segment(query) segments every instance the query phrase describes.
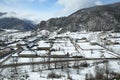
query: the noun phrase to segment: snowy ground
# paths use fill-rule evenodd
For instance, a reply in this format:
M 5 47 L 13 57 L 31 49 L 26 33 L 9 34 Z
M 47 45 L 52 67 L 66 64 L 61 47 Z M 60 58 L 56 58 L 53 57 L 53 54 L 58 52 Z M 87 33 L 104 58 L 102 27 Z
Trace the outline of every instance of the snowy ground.
M 114 72 L 118 74 L 120 74 L 120 60 L 110 60 L 106 61 L 104 58 L 118 58 L 119 55 L 116 54 L 120 54 L 120 44 L 114 45 L 112 44 L 108 46 L 102 46 L 101 44 L 105 43 L 104 42 L 103 38 L 107 38 L 108 40 L 120 42 L 120 34 L 118 33 L 109 33 L 104 34 L 101 32 L 79 32 L 73 33 L 69 32 L 60 34 L 59 35 L 55 34 L 49 35 L 51 37 L 47 37 L 44 41 L 44 35 L 46 38 L 45 34 L 49 34 L 51 32 L 46 31 L 38 32 L 38 35 L 33 35 L 36 34 L 31 32 L 31 31 L 28 32 L 8 31 L 4 33 L 1 33 L 5 35 L 0 35 L 2 41 L 8 37 L 12 37 L 7 41 L 10 42 L 17 40 L 21 40 L 20 41 L 12 44 L 7 45 L 6 47 L 11 47 L 15 49 L 19 49 L 20 48 L 16 46 L 19 44 L 24 45 L 23 47 L 22 45 L 22 51 L 19 53 L 12 54 L 11 57 L 6 60 L 2 65 L 10 64 L 23 63 L 38 62 L 49 61 L 48 55 L 49 56 L 54 56 L 59 58 L 50 58 L 51 61 L 58 60 L 56 61 L 63 60 L 70 60 L 69 57 L 71 57 L 75 56 L 80 57 L 76 59 L 78 59 L 82 56 L 85 58 L 103 58 L 102 60 L 92 60 L 88 61 L 86 60 L 82 61 L 78 61 L 64 62 L 51 63 L 50 66 L 51 69 L 49 71 L 49 63 L 45 64 L 28 65 L 20 66 L 16 66 L 5 68 L 0 68 L 0 80 L 68 80 L 68 76 L 72 78 L 72 80 L 85 80 L 86 75 L 92 75 L 94 78 L 98 69 L 99 71 L 98 67 L 102 68 L 103 71 L 106 76 L 106 73 L 104 72 L 108 66 L 109 72 Z M 56 74 L 62 76 L 59 78 L 48 78 L 48 75 L 52 72 Z M 97 42 L 97 44 L 96 45 L 92 45 L 91 43 L 93 40 Z M 50 38 L 55 39 L 51 44 L 49 41 Z M 38 50 L 38 48 L 49 48 L 45 50 Z M 1 62 L 8 57 L 4 57 L 6 58 L 0 59 Z M 28 45 L 34 46 L 30 48 L 29 48 Z M 52 69 L 55 68 L 55 64 L 58 69 Z M 21 55 L 24 56 L 28 56 L 26 57 L 21 57 Z M 82 40 L 82 39 L 86 39 L 87 40 Z M 76 40 L 79 40 L 77 43 Z M 63 58 L 59 57 L 62 56 L 63 56 Z M 72 58 L 70 59 L 74 59 L 76 58 Z M 43 38 L 41 37 L 42 35 L 43 37 Z M 57 39 L 54 38 L 57 37 Z M 25 40 L 22 39 L 25 38 Z M 18 72 L 17 73 L 17 74 L 14 73 Z M 7 34 L 10 33 L 12 34 Z M 28 76 L 27 78 L 25 77 Z

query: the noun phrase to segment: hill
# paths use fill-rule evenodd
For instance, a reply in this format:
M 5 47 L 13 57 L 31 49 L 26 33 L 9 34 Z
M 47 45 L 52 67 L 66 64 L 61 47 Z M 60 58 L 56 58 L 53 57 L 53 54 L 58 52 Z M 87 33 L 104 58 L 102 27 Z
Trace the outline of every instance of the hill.
M 0 28 L 3 29 L 13 29 L 25 31 L 26 30 L 34 30 L 36 27 L 35 26 L 31 21 L 27 20 L 22 20 L 17 18 L 13 18 L 7 17 L 5 18 L 0 18 Z
M 110 30 L 115 31 L 120 31 L 120 3 L 115 3 L 113 4 L 105 5 L 92 7 L 79 10 L 72 14 L 66 17 L 54 18 L 52 18 L 47 21 L 41 21 L 41 22 L 38 26 L 40 30 L 46 29 L 47 30 L 53 31 L 57 29 L 62 28 L 62 31 L 80 31 L 84 30 L 89 31 L 112 31 Z

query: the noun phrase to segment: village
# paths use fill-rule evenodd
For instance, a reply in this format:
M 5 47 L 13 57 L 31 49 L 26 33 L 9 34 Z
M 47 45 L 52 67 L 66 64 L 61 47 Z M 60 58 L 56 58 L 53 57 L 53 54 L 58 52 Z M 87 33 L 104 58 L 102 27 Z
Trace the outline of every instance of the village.
M 50 32 L 46 30 L 38 31 L 26 31 L 28 32 L 13 30 L 5 30 L 7 31 L 0 32 L 0 80 L 97 80 L 105 79 L 108 80 L 119 80 L 120 78 L 120 33 L 110 32 L 85 32 L 87 31 L 79 32 L 73 32 L 59 33 L 59 30 L 54 32 Z

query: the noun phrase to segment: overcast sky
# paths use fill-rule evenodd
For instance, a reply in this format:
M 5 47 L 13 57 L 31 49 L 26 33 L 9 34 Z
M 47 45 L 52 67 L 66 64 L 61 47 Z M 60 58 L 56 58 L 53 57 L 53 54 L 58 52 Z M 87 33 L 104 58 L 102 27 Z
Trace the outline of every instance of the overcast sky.
M 85 8 L 98 5 L 111 4 L 111 3 L 120 2 L 120 0 L 0 0 L 0 12 L 8 12 L 10 13 L 5 16 L 15 16 L 20 18 L 24 18 L 38 22 L 40 22 L 42 20 L 46 20 L 52 17 L 68 16 L 70 14 L 76 11 L 77 10 L 84 8 Z

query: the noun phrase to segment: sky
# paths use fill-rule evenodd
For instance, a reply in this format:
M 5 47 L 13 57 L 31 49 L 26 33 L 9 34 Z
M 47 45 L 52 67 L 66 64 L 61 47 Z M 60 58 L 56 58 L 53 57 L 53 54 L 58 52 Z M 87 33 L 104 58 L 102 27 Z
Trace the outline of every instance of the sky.
M 8 12 L 8 14 L 4 16 L 7 17 L 17 17 L 23 19 L 27 19 L 32 20 L 37 23 L 38 23 L 42 20 L 46 20 L 50 18 L 58 17 L 67 16 L 71 14 L 80 9 L 85 8 L 86 8 L 99 5 L 111 4 L 113 3 L 120 2 L 120 0 L 0 0 L 0 12 Z

